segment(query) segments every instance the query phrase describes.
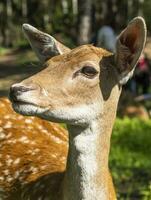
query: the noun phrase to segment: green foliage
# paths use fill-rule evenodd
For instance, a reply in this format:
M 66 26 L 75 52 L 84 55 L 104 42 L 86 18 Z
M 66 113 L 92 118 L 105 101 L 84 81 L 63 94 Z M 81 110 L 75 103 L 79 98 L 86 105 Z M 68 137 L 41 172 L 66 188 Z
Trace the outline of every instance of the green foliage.
M 143 12 L 146 22 L 148 30 L 149 31 L 151 32 L 150 20 L 151 18 L 151 1 L 149 0 L 145 0 L 143 6 Z
M 0 56 L 4 55 L 9 52 L 9 49 L 8 48 L 0 47 Z
M 118 199 L 125 199 L 127 200 L 134 199 L 151 200 L 151 181 L 150 183 L 151 177 L 151 161 L 150 157 L 151 153 L 151 120 L 147 121 L 142 121 L 138 119 L 130 119 L 126 118 L 124 119 L 117 119 L 114 128 L 112 138 L 111 150 L 110 161 L 110 165 L 113 176 L 115 183 L 118 195 Z
M 80 32 L 85 32 L 89 26 L 79 26 L 81 19 L 86 16 L 90 16 L 90 24 L 91 30 L 89 36 L 89 42 L 91 42 L 92 36 L 96 34 L 99 27 L 100 29 L 101 22 L 106 23 L 111 19 L 113 27 L 117 33 L 126 26 L 127 22 L 137 15 L 143 15 L 145 18 L 148 26 L 148 30 L 151 31 L 150 21 L 151 11 L 151 1 L 149 0 L 130 1 L 125 0 L 121 1 L 110 0 L 106 1 L 94 0 L 96 1 L 84 0 L 80 0 L 76 1 L 70 0 L 42 0 L 44 1 L 34 0 L 30 1 L 24 0 L 21 1 L 17 0 L 10 0 L 8 1 L 0 0 L 0 45 L 6 47 L 15 47 L 20 44 L 23 39 L 23 35 L 21 29 L 22 23 L 29 23 L 37 27 L 41 30 L 45 31 L 53 35 L 57 33 L 63 33 L 67 37 L 71 38 L 75 44 L 80 36 Z M 78 31 L 82 29 L 84 31 Z M 82 12 L 79 11 L 82 9 Z M 83 15 L 84 12 L 86 15 Z

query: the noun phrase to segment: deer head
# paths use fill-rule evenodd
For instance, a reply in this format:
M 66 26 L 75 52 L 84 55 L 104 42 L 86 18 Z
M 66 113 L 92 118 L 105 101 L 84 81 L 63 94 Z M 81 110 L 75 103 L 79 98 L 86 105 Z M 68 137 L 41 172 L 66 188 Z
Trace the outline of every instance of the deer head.
M 75 124 L 87 124 L 94 118 L 103 114 L 104 112 L 104 103 L 112 99 L 113 103 L 118 101 L 121 85 L 125 84 L 132 75 L 136 64 L 143 49 L 146 38 L 146 28 L 144 20 L 140 17 L 138 17 L 133 19 L 117 38 L 116 52 L 114 56 L 109 52 L 103 49 L 95 47 L 91 45 L 84 45 L 71 50 L 58 42 L 51 36 L 38 30 L 30 25 L 26 24 L 23 25 L 23 30 L 33 49 L 42 63 L 45 69 L 31 77 L 22 81 L 23 82 L 12 85 L 10 92 L 10 97 L 15 111 L 27 115 L 35 115 L 53 121 L 70 123 Z

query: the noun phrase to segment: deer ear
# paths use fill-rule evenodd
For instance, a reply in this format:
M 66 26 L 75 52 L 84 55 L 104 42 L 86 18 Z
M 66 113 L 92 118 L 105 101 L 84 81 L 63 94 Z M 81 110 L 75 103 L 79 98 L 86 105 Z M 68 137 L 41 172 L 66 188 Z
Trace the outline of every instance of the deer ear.
M 144 19 L 141 17 L 136 17 L 129 23 L 125 30 L 122 31 L 117 40 L 116 48 L 116 52 L 115 59 L 116 65 L 119 75 L 119 80 L 120 84 L 125 84 L 132 75 L 138 60 L 143 50 L 146 39 L 146 25 Z
M 70 49 L 59 42 L 54 38 L 48 34 L 45 33 L 40 31 L 34 27 L 28 24 L 23 24 L 22 28 L 24 33 L 30 44 L 32 48 L 40 60 L 41 61 L 43 62 L 52 57 L 58 55 L 69 52 L 70 50 Z

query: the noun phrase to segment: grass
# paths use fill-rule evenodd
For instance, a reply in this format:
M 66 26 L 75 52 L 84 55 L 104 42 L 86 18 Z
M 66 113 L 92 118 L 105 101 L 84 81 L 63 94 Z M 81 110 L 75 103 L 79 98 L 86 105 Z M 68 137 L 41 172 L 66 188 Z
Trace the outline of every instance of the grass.
M 6 48 L 0 47 L 0 56 L 4 55 L 10 51 L 10 49 Z
M 117 119 L 114 128 L 112 136 L 112 141 L 110 159 L 110 166 L 114 180 L 117 190 L 118 195 L 118 199 L 123 200 L 136 200 L 134 199 L 143 200 L 151 200 L 151 158 L 150 160 L 151 154 L 151 120 L 147 121 L 142 121 L 138 119 L 130 119 L 127 118 L 123 119 Z

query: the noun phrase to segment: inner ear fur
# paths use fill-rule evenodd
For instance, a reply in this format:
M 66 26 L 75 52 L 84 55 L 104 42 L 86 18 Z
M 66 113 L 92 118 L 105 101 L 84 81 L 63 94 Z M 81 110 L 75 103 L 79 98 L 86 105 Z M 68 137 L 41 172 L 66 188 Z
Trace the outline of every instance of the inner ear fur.
M 127 82 L 128 79 L 132 76 L 134 69 L 141 54 L 143 50 L 145 44 L 146 38 L 146 25 L 144 19 L 141 17 L 136 17 L 130 22 L 126 28 L 122 31 L 117 40 L 116 49 L 115 60 L 117 69 L 119 73 L 119 77 L 121 84 Z

